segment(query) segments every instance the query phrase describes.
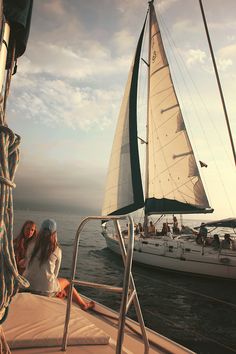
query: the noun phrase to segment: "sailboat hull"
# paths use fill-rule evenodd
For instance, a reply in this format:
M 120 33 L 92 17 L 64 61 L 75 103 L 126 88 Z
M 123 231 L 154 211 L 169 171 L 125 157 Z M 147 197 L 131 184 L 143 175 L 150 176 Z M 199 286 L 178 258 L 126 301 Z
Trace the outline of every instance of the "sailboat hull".
M 134 248 L 133 261 L 150 267 L 165 269 L 165 270 L 181 272 L 196 275 L 232 279 L 236 279 L 236 251 L 223 250 L 221 252 L 213 250 L 211 247 L 205 247 L 204 249 L 200 246 L 190 241 L 171 240 L 167 241 L 162 238 L 146 238 L 144 239 L 137 237 L 134 244 Z M 104 230 L 102 233 L 106 241 L 108 248 L 117 254 L 120 254 L 120 248 L 117 238 Z

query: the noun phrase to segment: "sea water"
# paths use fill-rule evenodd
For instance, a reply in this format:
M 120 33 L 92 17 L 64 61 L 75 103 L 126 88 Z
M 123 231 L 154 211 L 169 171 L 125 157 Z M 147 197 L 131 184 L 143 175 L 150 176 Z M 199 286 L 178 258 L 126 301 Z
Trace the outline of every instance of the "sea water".
M 236 352 L 236 282 L 224 280 L 220 280 L 183 275 L 171 272 L 151 269 L 134 263 L 132 271 L 146 326 L 179 343 L 184 345 L 200 354 L 226 354 Z M 122 286 L 123 274 L 123 265 L 120 257 L 108 249 L 105 241 L 101 234 L 101 226 L 100 221 L 87 224 L 81 235 L 77 270 L 76 275 L 78 279 L 115 286 Z M 14 221 L 14 232 L 16 237 L 25 220 L 30 219 L 36 222 L 37 226 L 46 218 L 54 218 L 58 226 L 58 239 L 63 252 L 62 265 L 60 271 L 60 277 L 70 277 L 73 251 L 73 242 L 82 217 L 78 215 L 26 210 L 15 210 Z M 120 296 L 103 290 L 80 287 L 79 291 L 89 297 L 118 311 L 120 304 Z M 136 319 L 133 305 L 128 312 L 129 317 Z

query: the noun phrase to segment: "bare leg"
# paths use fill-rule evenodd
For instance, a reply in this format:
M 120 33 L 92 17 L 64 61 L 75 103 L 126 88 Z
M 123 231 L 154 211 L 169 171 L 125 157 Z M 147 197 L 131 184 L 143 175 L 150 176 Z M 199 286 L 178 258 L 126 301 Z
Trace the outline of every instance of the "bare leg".
M 84 301 L 79 294 L 75 288 L 73 288 L 73 292 L 72 296 L 74 301 L 82 308 L 80 309 L 86 310 L 94 307 L 95 303 L 93 301 L 87 302 Z M 59 294 L 63 293 L 64 292 L 66 296 L 68 296 L 69 290 L 69 284 L 70 284 L 68 280 L 64 278 L 58 278 L 58 280 L 60 284 L 61 291 Z M 60 297 L 60 296 L 61 295 L 57 296 Z

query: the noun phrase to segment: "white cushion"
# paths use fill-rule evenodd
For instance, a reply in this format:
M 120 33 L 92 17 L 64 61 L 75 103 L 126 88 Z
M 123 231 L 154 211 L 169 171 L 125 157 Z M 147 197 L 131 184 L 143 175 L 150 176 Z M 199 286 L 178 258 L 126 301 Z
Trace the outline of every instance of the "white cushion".
M 16 348 L 21 348 L 49 346 L 61 346 L 64 329 L 64 325 L 66 310 L 66 301 L 57 298 L 40 296 L 27 293 L 19 293 L 14 296 L 10 305 L 7 320 L 3 323 L 3 327 L 7 342 L 11 349 Z M 104 332 L 98 328 L 85 317 L 82 310 L 78 307 L 72 304 L 69 328 L 68 345 L 101 344 L 108 344 L 110 337 Z

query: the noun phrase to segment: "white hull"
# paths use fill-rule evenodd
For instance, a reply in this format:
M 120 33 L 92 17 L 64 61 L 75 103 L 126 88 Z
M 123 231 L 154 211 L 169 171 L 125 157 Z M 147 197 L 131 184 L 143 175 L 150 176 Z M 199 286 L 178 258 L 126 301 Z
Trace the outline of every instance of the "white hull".
M 194 274 L 199 275 L 232 279 L 236 279 L 236 251 L 224 250 L 220 252 L 214 250 L 210 247 L 205 247 L 203 252 L 202 247 L 190 241 L 170 240 L 163 240 L 163 238 L 149 238 L 143 239 L 139 237 L 135 239 L 134 248 L 133 261 L 142 264 L 153 267 L 162 268 L 168 270 Z M 102 232 L 107 244 L 107 247 L 117 254 L 120 254 L 120 249 L 118 241 L 116 237 L 105 232 Z

